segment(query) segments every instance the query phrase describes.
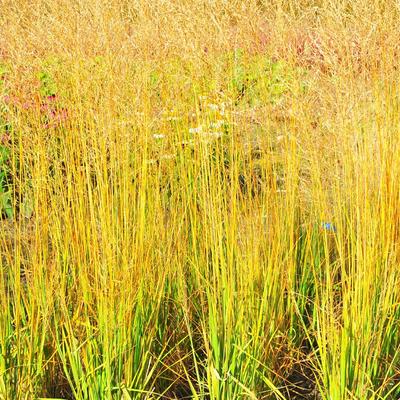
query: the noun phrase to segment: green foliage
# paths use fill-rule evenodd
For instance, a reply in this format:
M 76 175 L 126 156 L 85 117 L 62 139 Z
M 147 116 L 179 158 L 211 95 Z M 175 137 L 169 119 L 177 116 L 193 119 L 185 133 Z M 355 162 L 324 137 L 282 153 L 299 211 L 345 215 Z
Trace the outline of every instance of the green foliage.
M 56 95 L 57 91 L 57 89 L 56 85 L 51 77 L 50 73 L 46 71 L 41 71 L 38 76 L 41 84 L 40 89 L 40 93 L 43 97 Z
M 4 143 L 0 143 L 0 213 L 8 218 L 13 217 L 12 190 L 12 184 L 10 172 L 11 154 L 10 147 L 10 143 L 11 125 L 8 119 L 8 108 L 2 97 L 6 95 L 2 87 L 2 77 L 4 77 L 7 71 L 7 67 L 0 64 L 0 141 Z
M 246 104 L 250 106 L 258 106 L 264 104 L 274 104 L 279 102 L 287 95 L 293 94 L 293 91 L 298 83 L 299 76 L 301 80 L 305 79 L 305 71 L 297 67 L 295 68 L 291 66 L 284 60 L 273 60 L 265 55 L 248 56 L 240 49 L 236 49 L 228 58 L 227 62 L 232 65 L 232 78 L 229 85 L 235 94 L 236 104 Z M 302 83 L 303 91 L 306 87 L 305 83 Z

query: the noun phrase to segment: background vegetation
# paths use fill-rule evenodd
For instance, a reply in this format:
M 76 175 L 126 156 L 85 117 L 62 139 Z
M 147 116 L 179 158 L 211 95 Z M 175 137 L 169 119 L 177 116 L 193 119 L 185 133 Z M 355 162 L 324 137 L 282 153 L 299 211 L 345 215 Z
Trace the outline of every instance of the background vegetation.
M 400 398 L 400 299 L 399 238 L 400 220 L 399 3 L 393 0 L 232 0 L 135 0 L 0 0 L 0 400 L 51 399 L 99 400 L 106 399 L 270 399 L 379 400 Z

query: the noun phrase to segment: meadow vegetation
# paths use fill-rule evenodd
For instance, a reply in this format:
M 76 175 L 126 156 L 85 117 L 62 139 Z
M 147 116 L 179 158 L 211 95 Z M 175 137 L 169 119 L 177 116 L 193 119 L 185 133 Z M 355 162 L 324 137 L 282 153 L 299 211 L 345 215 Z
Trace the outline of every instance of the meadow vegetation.
M 399 2 L 392 0 L 152 0 L 0 0 L 0 400 L 56 399 L 93 400 L 173 399 L 216 400 L 256 399 L 387 400 L 400 398 L 400 180 Z

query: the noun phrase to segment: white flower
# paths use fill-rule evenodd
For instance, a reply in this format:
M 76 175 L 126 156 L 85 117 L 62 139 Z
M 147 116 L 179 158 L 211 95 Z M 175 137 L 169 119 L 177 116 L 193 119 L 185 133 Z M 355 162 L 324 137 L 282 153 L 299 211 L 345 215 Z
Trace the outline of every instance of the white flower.
M 218 111 L 219 109 L 219 108 L 218 104 L 209 103 L 207 106 L 209 106 L 207 107 L 213 111 Z
M 165 138 L 165 135 L 163 134 L 153 134 L 153 138 L 156 139 L 161 139 Z
M 203 134 L 205 135 L 212 138 L 219 138 L 223 136 L 223 133 L 218 131 L 219 132 L 207 132 Z
M 215 129 L 217 129 L 223 126 L 225 122 L 223 119 L 221 119 L 214 122 L 210 123 L 210 128 Z
M 223 135 L 223 133 L 221 132 L 205 132 L 201 134 L 201 137 L 202 141 L 208 143 L 215 139 L 221 138 Z
M 202 128 L 201 124 L 200 126 L 192 128 L 189 128 L 189 132 L 190 134 L 201 133 L 203 128 Z
M 164 154 L 160 156 L 160 159 L 163 160 L 170 160 L 175 158 L 177 156 L 174 154 Z

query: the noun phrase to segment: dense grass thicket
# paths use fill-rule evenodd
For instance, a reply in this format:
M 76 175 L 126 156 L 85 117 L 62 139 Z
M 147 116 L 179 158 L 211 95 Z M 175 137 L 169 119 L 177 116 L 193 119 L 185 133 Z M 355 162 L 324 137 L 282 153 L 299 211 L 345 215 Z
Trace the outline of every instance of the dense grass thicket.
M 0 400 L 126 400 L 147 399 L 242 400 L 249 399 L 387 400 L 400 398 L 400 71 L 400 3 L 390 0 L 235 0 L 106 0 L 0 0 Z

